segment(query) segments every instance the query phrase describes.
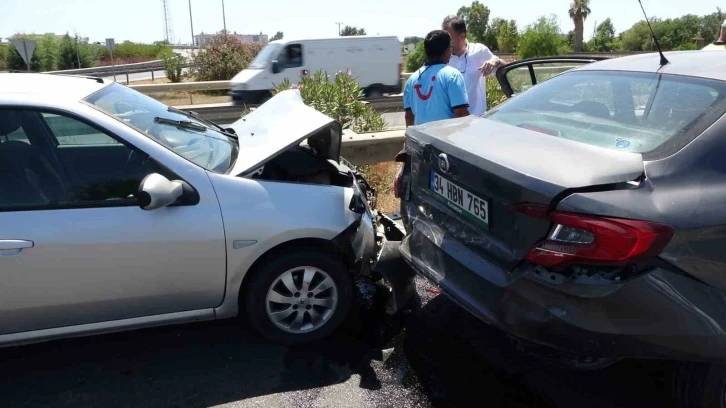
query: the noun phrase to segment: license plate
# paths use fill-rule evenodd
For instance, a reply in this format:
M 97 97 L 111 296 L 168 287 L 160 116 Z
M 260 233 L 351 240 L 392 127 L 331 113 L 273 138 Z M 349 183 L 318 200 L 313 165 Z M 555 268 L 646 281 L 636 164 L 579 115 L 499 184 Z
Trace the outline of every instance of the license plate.
M 431 170 L 430 179 L 430 189 L 447 204 L 448 207 L 479 225 L 487 229 L 489 228 L 489 205 L 488 201 L 473 194 Z

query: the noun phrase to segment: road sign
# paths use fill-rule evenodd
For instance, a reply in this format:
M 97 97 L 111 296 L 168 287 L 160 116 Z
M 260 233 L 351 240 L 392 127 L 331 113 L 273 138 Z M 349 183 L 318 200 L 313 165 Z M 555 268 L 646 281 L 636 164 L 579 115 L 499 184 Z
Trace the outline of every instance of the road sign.
M 104 41 L 106 41 L 106 46 L 109 50 L 110 52 L 114 52 L 115 50 L 115 42 L 113 38 L 108 38 Z
M 26 64 L 29 72 L 30 70 L 30 65 L 32 57 L 36 46 L 36 40 L 18 39 L 12 39 L 11 42 L 23 59 Z

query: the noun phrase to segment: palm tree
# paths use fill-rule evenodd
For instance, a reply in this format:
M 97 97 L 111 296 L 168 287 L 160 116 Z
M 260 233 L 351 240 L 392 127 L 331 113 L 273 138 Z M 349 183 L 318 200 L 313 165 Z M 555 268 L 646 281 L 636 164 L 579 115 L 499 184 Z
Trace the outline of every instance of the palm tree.
M 590 0 L 573 0 L 570 6 L 569 13 L 570 18 L 573 20 L 575 27 L 575 37 L 574 52 L 582 52 L 584 22 L 592 11 L 589 7 Z

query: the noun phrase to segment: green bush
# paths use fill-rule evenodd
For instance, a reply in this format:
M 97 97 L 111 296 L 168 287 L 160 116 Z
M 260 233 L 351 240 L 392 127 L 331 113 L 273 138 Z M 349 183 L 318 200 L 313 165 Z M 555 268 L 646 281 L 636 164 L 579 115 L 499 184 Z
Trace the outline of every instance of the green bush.
M 98 61 L 98 56 L 94 51 L 93 47 L 88 44 L 78 42 L 75 38 L 71 38 L 67 33 L 61 40 L 59 46 L 59 50 L 58 69 L 63 70 L 70 69 L 87 68 L 95 66 Z
M 0 47 L 0 70 L 2 70 L 6 69 L 7 65 L 6 64 L 6 60 L 9 46 L 5 44 L 1 44 Z
M 506 97 L 503 92 L 497 79 L 493 76 L 486 77 L 486 103 L 487 109 L 491 109 L 495 107 L 506 99 Z
M 523 59 L 533 57 L 558 55 L 561 52 L 560 47 L 566 43 L 560 33 L 560 28 L 555 15 L 548 17 L 540 17 L 536 23 L 527 26 L 521 37 L 517 50 L 518 58 Z
M 177 83 L 181 82 L 183 78 L 182 71 L 182 67 L 184 60 L 182 56 L 172 55 L 164 58 L 164 68 L 167 78 L 173 83 Z
M 422 66 L 426 58 L 423 41 L 420 41 L 416 46 L 414 50 L 406 57 L 405 71 L 409 73 L 415 72 L 417 70 Z
M 263 45 L 255 43 L 244 43 L 233 36 L 227 36 L 222 32 L 214 36 L 210 44 L 200 50 L 193 60 L 193 69 L 196 79 L 200 81 L 229 80 L 239 72 L 248 66 L 251 61 L 261 49 Z
M 287 79 L 275 87 L 273 94 L 289 89 L 299 89 L 303 102 L 339 122 L 345 130 L 349 128 L 358 133 L 380 131 L 386 129 L 386 124 L 381 114 L 362 102 L 363 90 L 350 72 L 339 72 L 335 74 L 334 80 L 330 81 L 328 73 L 319 71 L 310 76 L 302 76 L 299 83 L 293 84 Z

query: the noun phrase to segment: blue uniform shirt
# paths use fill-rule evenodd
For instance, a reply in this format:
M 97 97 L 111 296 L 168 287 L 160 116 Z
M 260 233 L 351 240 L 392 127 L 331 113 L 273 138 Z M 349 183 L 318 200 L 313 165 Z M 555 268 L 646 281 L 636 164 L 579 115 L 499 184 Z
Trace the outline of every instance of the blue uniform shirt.
M 453 109 L 460 107 L 468 107 L 469 103 L 466 87 L 463 76 L 458 70 L 443 63 L 437 63 L 432 65 L 426 65 L 410 76 L 404 88 L 404 109 L 411 110 L 415 118 L 414 124 L 418 125 L 433 121 L 455 118 Z

